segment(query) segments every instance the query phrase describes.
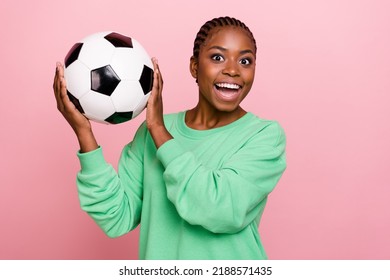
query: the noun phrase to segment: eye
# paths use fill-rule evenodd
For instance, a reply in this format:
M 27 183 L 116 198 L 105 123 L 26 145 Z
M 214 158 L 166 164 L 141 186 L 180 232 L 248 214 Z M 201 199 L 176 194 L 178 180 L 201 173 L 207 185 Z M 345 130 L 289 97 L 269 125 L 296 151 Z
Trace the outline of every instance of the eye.
M 224 60 L 223 56 L 219 54 L 214 54 L 216 55 L 212 55 L 211 58 L 211 59 L 219 62 L 224 61 Z
M 248 65 L 252 64 L 252 60 L 249 58 L 244 58 L 240 60 L 240 64 L 244 65 Z

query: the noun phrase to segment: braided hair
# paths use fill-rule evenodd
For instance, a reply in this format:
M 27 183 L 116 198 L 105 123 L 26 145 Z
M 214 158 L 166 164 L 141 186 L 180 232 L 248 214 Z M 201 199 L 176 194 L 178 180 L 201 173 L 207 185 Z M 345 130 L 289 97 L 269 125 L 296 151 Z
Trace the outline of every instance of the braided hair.
M 207 38 L 211 30 L 212 30 L 216 27 L 220 27 L 231 26 L 239 27 L 246 31 L 248 34 L 254 45 L 255 49 L 255 54 L 257 49 L 255 38 L 250 30 L 244 23 L 237 19 L 231 17 L 225 16 L 226 17 L 221 17 L 215 18 L 206 22 L 200 29 L 196 36 L 194 43 L 193 50 L 193 58 L 198 59 L 200 48 Z

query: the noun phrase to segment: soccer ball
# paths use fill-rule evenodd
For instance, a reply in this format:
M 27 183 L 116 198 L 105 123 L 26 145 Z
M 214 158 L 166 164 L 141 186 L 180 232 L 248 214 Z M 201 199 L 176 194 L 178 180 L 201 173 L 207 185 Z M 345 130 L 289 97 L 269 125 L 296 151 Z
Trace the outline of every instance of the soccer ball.
M 72 47 L 66 56 L 64 61 L 65 67 L 64 74 L 67 85 L 68 95 L 70 99 L 75 105 L 77 109 L 89 119 L 100 123 L 115 124 L 126 122 L 136 117 L 145 109 L 153 85 L 153 64 L 149 56 L 141 44 L 134 39 L 115 32 L 101 32 L 88 36 Z

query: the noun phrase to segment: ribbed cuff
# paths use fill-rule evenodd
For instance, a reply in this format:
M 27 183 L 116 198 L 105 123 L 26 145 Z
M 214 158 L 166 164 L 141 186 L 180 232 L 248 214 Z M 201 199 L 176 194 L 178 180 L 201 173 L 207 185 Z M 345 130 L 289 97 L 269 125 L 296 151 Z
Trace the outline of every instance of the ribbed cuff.
M 185 152 L 179 144 L 176 139 L 171 139 L 163 144 L 157 151 L 157 157 L 166 168 L 170 162 Z
M 94 150 L 89 152 L 83 153 L 78 152 L 77 155 L 79 159 L 81 167 L 81 172 L 86 173 L 93 172 L 104 168 L 108 165 L 104 158 L 102 148 L 99 146 L 98 148 Z

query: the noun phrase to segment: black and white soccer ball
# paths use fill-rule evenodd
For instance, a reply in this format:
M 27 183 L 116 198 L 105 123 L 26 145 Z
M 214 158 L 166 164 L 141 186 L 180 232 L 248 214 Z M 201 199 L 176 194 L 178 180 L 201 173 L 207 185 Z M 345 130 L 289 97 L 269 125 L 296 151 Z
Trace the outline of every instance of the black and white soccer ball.
M 89 119 L 98 122 L 109 124 L 116 124 L 128 121 L 140 114 L 145 108 L 152 89 L 153 79 L 153 64 L 149 56 L 141 44 L 134 39 L 115 32 L 100 32 L 88 36 L 72 47 L 65 58 L 65 67 L 64 74 L 67 85 L 68 95 L 70 99 L 75 105 L 77 109 Z

